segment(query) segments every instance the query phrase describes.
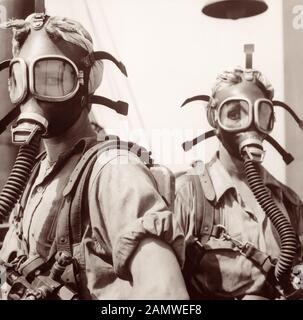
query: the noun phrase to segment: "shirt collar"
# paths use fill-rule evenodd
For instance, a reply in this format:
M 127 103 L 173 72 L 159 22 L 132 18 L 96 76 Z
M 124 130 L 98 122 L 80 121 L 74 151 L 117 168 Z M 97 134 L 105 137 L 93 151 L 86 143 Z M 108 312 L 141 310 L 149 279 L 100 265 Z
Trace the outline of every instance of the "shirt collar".
M 84 137 L 80 139 L 70 148 L 64 152 L 60 154 L 57 162 L 61 162 L 63 160 L 68 158 L 72 155 L 76 153 L 80 153 L 82 154 L 87 150 L 97 141 L 97 137 L 95 136 L 92 136 L 88 137 Z M 39 162 L 39 161 L 44 159 L 46 155 L 46 153 L 47 152 L 43 151 L 36 157 L 36 161 Z
M 218 203 L 225 193 L 229 191 L 233 191 L 237 196 L 237 190 L 234 184 L 230 175 L 223 165 L 218 156 L 217 152 L 212 159 L 206 166 L 209 175 L 213 186 L 216 197 L 216 202 Z M 261 166 L 260 169 L 260 174 L 262 178 L 263 182 L 269 190 L 269 191 L 274 193 L 277 198 L 282 202 L 284 197 L 294 205 L 298 205 L 301 203 L 300 199 L 296 194 L 296 193 L 273 177 L 265 168 Z
M 97 142 L 97 140 L 96 136 L 91 136 L 89 137 L 84 137 L 80 139 L 70 148 L 66 151 L 60 154 L 57 161 L 54 164 L 51 169 L 43 178 L 38 184 L 45 183 L 47 183 L 65 164 L 72 156 L 78 154 L 81 158 L 85 152 L 92 146 Z M 37 168 L 39 168 L 41 164 L 45 159 L 46 155 L 46 151 L 44 151 L 39 155 L 36 157 Z
M 93 136 L 89 137 L 85 137 L 78 140 L 71 148 L 60 155 L 58 160 L 69 158 L 72 155 L 77 153 L 84 154 L 97 140 L 96 136 Z

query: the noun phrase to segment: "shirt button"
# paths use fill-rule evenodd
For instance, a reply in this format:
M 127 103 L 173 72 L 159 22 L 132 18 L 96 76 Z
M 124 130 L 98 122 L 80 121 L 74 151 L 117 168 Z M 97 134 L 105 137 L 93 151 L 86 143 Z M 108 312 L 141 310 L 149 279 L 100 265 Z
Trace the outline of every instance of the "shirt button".
M 60 243 L 62 244 L 66 244 L 67 242 L 67 240 L 63 235 L 60 239 Z
M 38 194 L 39 193 L 42 193 L 44 189 L 42 186 L 39 186 L 37 189 Z

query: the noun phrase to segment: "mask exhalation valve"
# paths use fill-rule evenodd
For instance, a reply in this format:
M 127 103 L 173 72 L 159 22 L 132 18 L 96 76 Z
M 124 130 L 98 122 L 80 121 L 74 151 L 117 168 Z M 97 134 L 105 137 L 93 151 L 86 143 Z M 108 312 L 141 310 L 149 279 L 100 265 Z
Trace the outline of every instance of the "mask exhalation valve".
M 36 113 L 31 113 L 27 112 L 20 115 L 17 121 L 17 124 L 11 128 L 12 134 L 12 142 L 19 145 L 26 144 L 30 144 L 33 138 L 37 135 L 43 136 L 47 131 L 48 125 L 48 121 L 43 117 Z

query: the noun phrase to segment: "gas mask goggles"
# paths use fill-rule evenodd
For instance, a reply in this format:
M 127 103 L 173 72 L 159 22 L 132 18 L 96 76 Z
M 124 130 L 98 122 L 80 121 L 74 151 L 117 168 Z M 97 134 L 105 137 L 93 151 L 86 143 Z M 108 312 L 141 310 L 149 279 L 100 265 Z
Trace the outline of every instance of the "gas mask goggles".
M 74 62 L 66 57 L 57 55 L 50 55 L 37 58 L 28 66 L 22 58 L 15 58 L 10 62 L 9 71 L 9 78 L 8 82 L 10 98 L 13 104 L 18 104 L 22 103 L 30 92 L 37 100 L 51 102 L 60 102 L 68 100 L 74 97 L 78 91 L 80 86 L 84 86 L 84 72 L 78 69 Z
M 258 99 L 253 103 L 247 99 L 239 97 L 231 97 L 224 100 L 219 106 L 217 112 L 217 123 L 224 131 L 236 133 L 248 130 L 253 124 L 256 129 L 262 133 L 267 134 L 271 132 L 273 128 L 274 122 L 274 110 L 272 101 L 268 99 Z
M 252 102 L 248 98 L 238 97 L 229 97 L 219 104 L 218 109 L 214 110 L 216 127 L 220 128 L 220 132 L 224 132 L 233 135 L 233 140 L 237 141 L 239 154 L 241 157 L 245 153 L 250 159 L 256 162 L 262 162 L 265 155 L 262 144 L 265 135 L 269 134 L 272 131 L 274 123 L 274 113 L 272 101 L 264 98 L 260 98 Z
M 30 93 L 32 104 L 37 104 L 36 100 L 55 103 L 62 102 L 72 99 L 79 91 L 82 96 L 85 95 L 84 86 L 84 72 L 78 68 L 74 62 L 65 56 L 57 55 L 47 55 L 41 56 L 32 61 L 29 66 L 23 58 L 15 58 L 11 60 L 9 67 L 9 73 L 8 86 L 11 102 L 14 104 L 19 105 L 26 102 Z M 39 131 L 42 136 L 47 135 L 49 126 L 48 119 L 35 112 L 27 112 L 21 114 L 16 125 L 12 127 L 12 136 L 13 142 L 18 144 L 28 141 Z

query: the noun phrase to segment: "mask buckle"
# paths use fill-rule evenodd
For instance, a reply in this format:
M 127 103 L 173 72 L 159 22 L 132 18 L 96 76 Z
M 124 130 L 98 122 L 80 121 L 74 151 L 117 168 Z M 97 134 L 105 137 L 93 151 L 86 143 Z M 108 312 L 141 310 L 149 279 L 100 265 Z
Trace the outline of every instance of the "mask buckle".
M 252 69 L 253 56 L 254 50 L 254 44 L 245 44 L 244 46 L 244 50 L 246 57 L 246 69 Z
M 254 44 L 245 44 L 244 46 L 244 50 L 246 58 L 246 64 L 245 62 L 246 68 L 246 69 L 244 73 L 244 79 L 247 81 L 253 81 L 254 79 L 254 73 L 252 69 L 253 65 L 253 58 L 254 48 Z
M 85 56 L 82 60 L 83 63 L 86 68 L 87 66 L 87 68 L 92 66 L 95 62 L 96 61 L 95 59 L 94 52 L 89 53 L 86 57 Z
M 42 28 L 45 22 L 46 18 L 46 14 L 44 13 L 36 13 L 32 19 L 31 22 L 31 26 L 34 30 L 38 31 L 37 30 L 43 29 Z

